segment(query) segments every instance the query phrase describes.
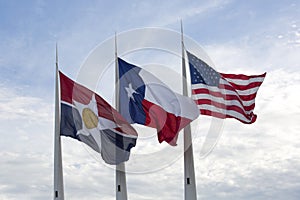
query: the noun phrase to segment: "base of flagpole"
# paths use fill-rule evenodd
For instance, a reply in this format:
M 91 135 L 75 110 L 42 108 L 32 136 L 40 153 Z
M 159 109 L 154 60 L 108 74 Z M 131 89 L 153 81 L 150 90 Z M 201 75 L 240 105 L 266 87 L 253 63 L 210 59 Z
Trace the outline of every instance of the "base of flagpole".
M 184 130 L 184 180 L 185 200 L 197 200 L 196 184 L 195 177 L 194 167 L 193 152 L 192 143 L 191 132 L 191 128 L 189 124 Z
M 120 164 L 116 166 L 116 200 L 127 200 L 127 191 L 126 180 L 125 165 L 124 163 L 120 163 Z

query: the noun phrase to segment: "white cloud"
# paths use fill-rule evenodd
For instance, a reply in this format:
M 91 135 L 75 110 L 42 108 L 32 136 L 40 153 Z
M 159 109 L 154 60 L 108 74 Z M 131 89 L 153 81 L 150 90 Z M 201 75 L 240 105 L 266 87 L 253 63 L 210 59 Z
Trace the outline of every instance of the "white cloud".
M 16 199 L 23 195 L 23 199 L 38 199 L 47 195 L 51 195 L 51 176 L 48 175 L 52 173 L 52 167 L 49 163 L 49 155 L 32 153 L 24 152 L 10 152 L 1 150 L 0 155 L 1 160 L 0 185 L 1 185 L 0 189 L 3 199 Z
M 204 136 L 209 127 L 210 118 L 202 116 L 198 122 L 200 135 L 195 136 L 194 145 L 198 199 L 298 199 L 300 195 L 299 191 L 300 173 L 299 145 L 300 137 L 298 133 L 300 129 L 299 120 L 300 109 L 298 92 L 300 88 L 299 55 L 299 21 L 290 17 L 280 16 L 273 20 L 273 24 L 266 24 L 257 30 L 249 30 L 248 35 L 243 35 L 238 38 L 226 38 L 227 42 L 206 45 L 204 48 L 212 59 L 217 69 L 223 72 L 253 74 L 267 72 L 267 76 L 258 93 L 255 112 L 258 116 L 257 122 L 251 125 L 244 125 L 232 119 L 226 120 L 222 135 L 213 152 L 207 157 L 203 159 L 200 153 Z M 54 41 L 59 38 L 59 53 L 63 69 L 75 74 L 87 51 L 105 37 L 116 31 L 139 26 L 158 25 L 171 25 L 181 18 L 198 20 L 207 14 L 218 13 L 219 9 L 226 9 L 227 4 L 234 5 L 227 2 L 218 1 L 201 4 L 197 3 L 168 2 L 160 2 L 161 8 L 152 6 L 146 2 L 137 3 L 130 8 L 102 11 L 100 17 L 98 7 L 103 7 L 101 2 L 86 15 L 82 13 L 72 22 L 63 24 L 65 30 L 46 30 L 47 34 L 43 36 L 43 42 L 35 43 L 34 35 L 22 33 L 15 37 L 6 36 L 1 44 L 6 47 L 1 51 L 0 64 L 11 77 L 20 71 L 18 67 L 22 67 L 24 81 L 29 82 L 46 77 L 51 79 L 49 74 L 53 71 L 54 61 Z M 53 99 L 26 93 L 36 88 L 32 85 L 28 86 L 21 85 L 15 86 L 8 85 L 13 82 L 3 77 L 0 88 L 0 123 L 1 127 L 0 154 L 0 199 L 50 199 L 53 195 Z M 63 147 L 65 194 L 66 199 L 115 199 L 114 170 L 104 165 L 98 156 L 96 160 L 82 143 L 68 138 L 62 138 Z M 154 173 L 127 175 L 129 199 L 183 199 L 183 160 L 181 158 L 173 163 Z M 155 137 L 154 140 L 143 148 L 139 146 L 134 150 L 151 152 Z M 37 15 L 44 15 L 43 4 L 36 8 Z M 54 95 L 52 87 L 46 86 L 45 91 Z M 237 20 L 238 14 L 230 19 Z M 196 29 L 201 33 L 201 26 Z M 143 167 L 149 163 L 141 163 Z M 108 12 L 113 16 L 108 16 Z
M 205 46 L 205 49 L 214 62 L 216 68 L 224 72 L 235 73 L 260 73 L 266 71 L 271 71 L 275 69 L 283 69 L 288 72 L 299 71 L 299 67 L 298 56 L 300 52 L 299 39 L 300 39 L 299 30 L 299 21 L 291 21 L 291 18 L 283 17 L 279 19 L 274 19 L 273 24 L 267 24 L 263 27 L 261 27 L 248 35 L 243 35 L 237 38 L 231 38 L 224 43 L 210 44 Z
M 171 1 L 171 2 L 167 1 L 163 2 L 165 3 L 165 7 L 170 7 L 170 8 L 167 12 L 163 11 L 158 15 L 154 18 L 150 25 L 155 26 L 165 26 L 176 23 L 175 24 L 179 23 L 179 20 L 182 19 L 183 21 L 187 20 L 191 18 L 196 18 L 198 19 L 204 17 L 204 16 L 213 13 L 211 12 L 216 12 L 232 2 L 231 0 L 222 1 L 216 0 L 217 1 L 213 1 L 190 3 L 191 4 L 184 2 L 184 3 L 180 1 L 178 2 Z M 156 12 L 156 11 L 152 10 L 148 13 Z
M 52 121 L 53 112 L 53 108 L 51 104 L 49 106 L 49 102 L 45 101 L 45 99 L 23 95 L 18 94 L 23 93 L 21 89 L 11 88 L 6 87 L 8 86 L 2 85 L 0 89 L 0 119 L 5 120 L 23 120 L 25 119 L 32 122 L 37 122 L 35 121 L 44 122 L 48 122 L 48 123 Z

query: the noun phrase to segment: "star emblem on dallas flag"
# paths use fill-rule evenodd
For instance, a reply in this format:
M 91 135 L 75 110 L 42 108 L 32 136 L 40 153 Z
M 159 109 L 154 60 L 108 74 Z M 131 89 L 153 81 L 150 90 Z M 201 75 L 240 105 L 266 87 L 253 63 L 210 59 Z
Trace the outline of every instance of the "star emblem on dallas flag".
M 132 87 L 132 85 L 130 82 L 128 86 L 129 87 L 125 87 L 126 93 L 127 91 L 128 98 L 133 99 L 134 102 L 135 100 L 133 94 L 139 94 L 139 93 L 135 91 Z
M 86 105 L 79 102 L 73 101 L 73 102 L 75 106 L 79 112 L 81 116 L 82 122 L 82 129 L 77 131 L 77 135 L 81 134 L 87 136 L 92 135 L 93 137 L 96 141 L 99 146 L 101 143 L 100 133 L 99 130 L 100 126 L 99 122 L 97 104 L 95 99 L 95 95 L 93 95 L 91 101 L 87 104 Z
M 81 116 L 83 125 L 81 130 L 78 130 L 77 134 L 81 134 L 86 135 L 86 136 L 91 135 L 96 139 L 98 144 L 102 144 L 98 142 L 100 142 L 100 134 L 99 130 L 101 130 L 109 128 L 116 128 L 117 126 L 115 123 L 107 119 L 98 116 L 98 112 L 97 103 L 95 98 L 95 94 L 93 94 L 92 98 L 88 104 L 83 104 L 79 102 L 73 101 L 74 104 L 76 108 L 79 112 Z

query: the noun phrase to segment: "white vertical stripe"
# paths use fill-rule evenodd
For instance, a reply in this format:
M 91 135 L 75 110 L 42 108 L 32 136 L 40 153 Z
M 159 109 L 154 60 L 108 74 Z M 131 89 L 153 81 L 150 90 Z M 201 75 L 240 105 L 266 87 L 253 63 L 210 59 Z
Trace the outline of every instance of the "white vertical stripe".
M 197 118 L 199 116 L 199 112 L 195 103 L 191 98 L 183 96 L 174 92 L 167 86 L 165 84 L 155 77 L 150 73 L 144 70 L 141 70 L 139 74 L 143 80 L 145 84 L 145 99 L 150 102 L 163 108 L 166 112 L 174 114 L 175 116 L 179 116 L 193 120 Z

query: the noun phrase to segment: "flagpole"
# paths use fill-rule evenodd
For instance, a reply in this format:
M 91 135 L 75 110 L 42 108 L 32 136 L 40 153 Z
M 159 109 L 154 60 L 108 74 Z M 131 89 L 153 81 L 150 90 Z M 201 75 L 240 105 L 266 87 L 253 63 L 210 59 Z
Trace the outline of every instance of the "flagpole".
M 123 162 L 117 165 L 116 166 L 116 200 L 127 200 L 127 191 L 126 180 L 125 163 Z M 115 94 L 116 110 L 119 111 L 119 69 L 118 64 L 117 45 L 117 36 L 115 32 Z
M 194 165 L 193 152 L 192 142 L 191 131 L 191 127 L 189 123 L 184 129 L 184 180 L 185 200 L 197 200 L 196 184 L 195 177 Z M 185 50 L 183 36 L 183 30 L 182 19 L 181 21 L 181 36 L 182 56 L 182 74 L 183 94 L 184 96 L 188 96 L 187 79 L 186 75 L 185 56 Z
M 61 148 L 60 127 L 60 119 L 59 90 L 59 84 L 58 80 L 59 76 L 58 65 L 58 58 L 57 43 L 56 45 L 56 72 L 55 93 L 55 118 L 54 147 L 54 200 L 64 200 L 64 193 L 63 178 L 62 161 Z

